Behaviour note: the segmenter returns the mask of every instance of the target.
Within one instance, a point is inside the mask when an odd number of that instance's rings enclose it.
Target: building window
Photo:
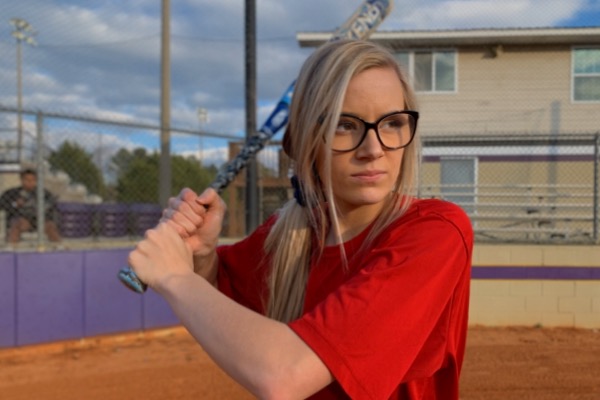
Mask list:
[[[409,72],[412,79],[414,88],[418,92],[452,92],[456,91],[456,52],[451,49],[446,51],[429,51],[397,52],[396,57],[400,64]]]
[[[600,101],[600,48],[577,48],[573,50],[573,101]]]

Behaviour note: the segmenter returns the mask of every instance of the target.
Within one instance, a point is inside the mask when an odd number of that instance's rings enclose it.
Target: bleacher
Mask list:
[[[593,187],[586,185],[432,185],[422,188],[421,198],[440,198],[455,202],[465,209],[472,221],[477,239],[481,241],[558,243],[563,242],[588,242],[598,238],[598,211],[594,208]]]

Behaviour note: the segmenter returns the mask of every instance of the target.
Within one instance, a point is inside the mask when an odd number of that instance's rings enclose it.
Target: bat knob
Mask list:
[[[132,269],[128,267],[124,267],[119,271],[118,276],[119,280],[129,289],[135,292],[142,294],[147,290],[147,285],[140,280]]]

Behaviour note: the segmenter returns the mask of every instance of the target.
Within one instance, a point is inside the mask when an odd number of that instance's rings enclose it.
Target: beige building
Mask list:
[[[538,134],[564,132],[571,133],[600,132],[599,114],[600,110],[600,27],[586,28],[481,29],[464,30],[396,31],[375,32],[370,39],[392,49],[411,77],[419,98],[421,114],[420,131],[423,135],[444,135],[498,133],[533,133]],[[331,33],[307,32],[296,35],[302,47],[312,47],[324,43]]]

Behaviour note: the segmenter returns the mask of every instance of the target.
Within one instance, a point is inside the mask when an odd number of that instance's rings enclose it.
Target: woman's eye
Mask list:
[[[398,129],[402,127],[403,126],[403,122],[401,118],[394,118],[383,121],[382,126],[383,129]]]
[[[340,120],[338,123],[336,130],[336,133],[349,133],[356,130],[356,125],[357,124],[352,121],[344,120]]]

